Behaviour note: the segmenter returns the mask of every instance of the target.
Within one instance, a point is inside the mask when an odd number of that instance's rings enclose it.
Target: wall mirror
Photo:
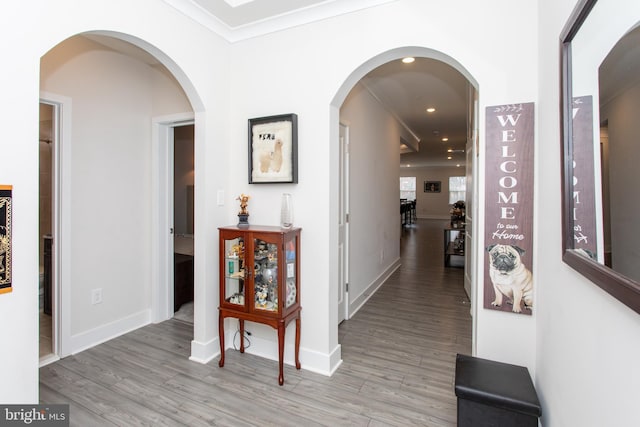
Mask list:
[[[640,170],[640,1],[610,0],[579,0],[561,35],[561,59],[563,170],[563,258],[566,263],[632,309],[640,314]]]

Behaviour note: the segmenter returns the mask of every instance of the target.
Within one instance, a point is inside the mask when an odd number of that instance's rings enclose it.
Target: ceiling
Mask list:
[[[440,61],[427,58],[416,58],[415,62],[406,65],[399,60],[382,65],[364,77],[361,82],[414,137],[413,144],[418,141],[419,151],[401,154],[401,167],[412,167],[455,165],[464,165],[467,128],[468,80],[452,67]],[[384,3],[395,0],[163,0],[204,25],[215,20],[224,24],[223,31],[236,31],[240,26],[250,34],[253,28],[258,28],[266,22],[275,22],[284,16],[289,17],[287,22],[276,22],[279,29]],[[123,41],[96,35],[85,35],[92,40],[112,49],[140,59],[152,65],[157,65],[156,59],[140,49]],[[436,108],[435,113],[426,113],[427,106]],[[445,137],[450,138],[446,143],[441,140]],[[221,28],[210,28],[217,33]],[[203,14],[209,17],[203,22]]]
[[[231,28],[236,28],[275,18],[280,16],[297,12],[308,8],[317,7],[322,4],[330,3],[333,1],[321,0],[191,0],[196,4],[206,11],[211,14]]]
[[[401,157],[401,166],[406,167],[440,166],[447,165],[465,165],[464,151],[467,138],[468,82],[466,78],[452,67],[438,60],[427,58],[416,58],[414,63],[405,64],[400,60],[390,62],[379,67],[365,76],[361,82],[419,141],[418,152],[402,152]],[[436,108],[432,114],[426,111],[427,107]]]
[[[195,21],[210,29],[229,41],[233,42],[308,23],[396,1],[397,0],[163,0],[165,2]]]

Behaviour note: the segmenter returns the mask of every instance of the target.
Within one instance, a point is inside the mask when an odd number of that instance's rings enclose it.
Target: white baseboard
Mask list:
[[[402,259],[398,258],[388,266],[365,290],[362,294],[350,301],[349,306],[349,316],[351,317],[357,313],[357,312],[389,277],[400,267]]]
[[[54,354],[50,354],[39,358],[39,367],[41,368],[47,365],[55,362],[61,359],[60,358],[60,357]]]
[[[301,369],[327,376],[331,376],[335,372],[342,362],[341,357],[341,346],[337,345],[335,349],[329,354],[322,353],[317,351],[300,347],[299,360],[300,358]],[[250,346],[245,340],[245,352],[271,360],[278,361],[277,335],[274,331],[273,338],[263,338],[257,335],[262,335],[261,326],[255,325],[258,328],[253,328],[254,324],[249,323],[245,326],[255,331],[249,338]],[[291,366],[295,366],[295,353],[294,342],[286,339],[285,343],[283,363]],[[239,346],[239,340],[234,329],[225,333],[225,342],[227,351],[232,351]],[[292,328],[290,334],[295,330]],[[234,347],[234,336],[236,339]]]
[[[151,310],[147,309],[120,319],[81,333],[71,336],[71,354],[75,354],[100,344],[149,324],[151,321]]]
[[[207,342],[201,342],[196,340],[192,340],[191,345],[191,355],[188,360],[204,364],[208,363],[216,357],[220,355],[219,347],[220,348],[219,340],[217,337]]]

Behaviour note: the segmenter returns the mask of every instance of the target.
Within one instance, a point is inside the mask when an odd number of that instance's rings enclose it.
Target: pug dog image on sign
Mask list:
[[[491,305],[498,307],[502,306],[504,296],[513,304],[512,311],[518,313],[522,312],[521,302],[524,302],[524,309],[532,310],[533,302],[533,283],[531,271],[526,268],[521,259],[521,256],[525,251],[517,246],[510,245],[494,244],[486,248],[490,255],[489,266],[489,273],[493,286],[495,294],[495,298]]]

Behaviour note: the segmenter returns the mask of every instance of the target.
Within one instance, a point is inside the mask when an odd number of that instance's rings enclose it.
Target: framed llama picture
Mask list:
[[[281,115],[250,119],[248,123],[249,163],[249,184],[270,183],[298,183],[297,164],[297,114],[286,114]]]

